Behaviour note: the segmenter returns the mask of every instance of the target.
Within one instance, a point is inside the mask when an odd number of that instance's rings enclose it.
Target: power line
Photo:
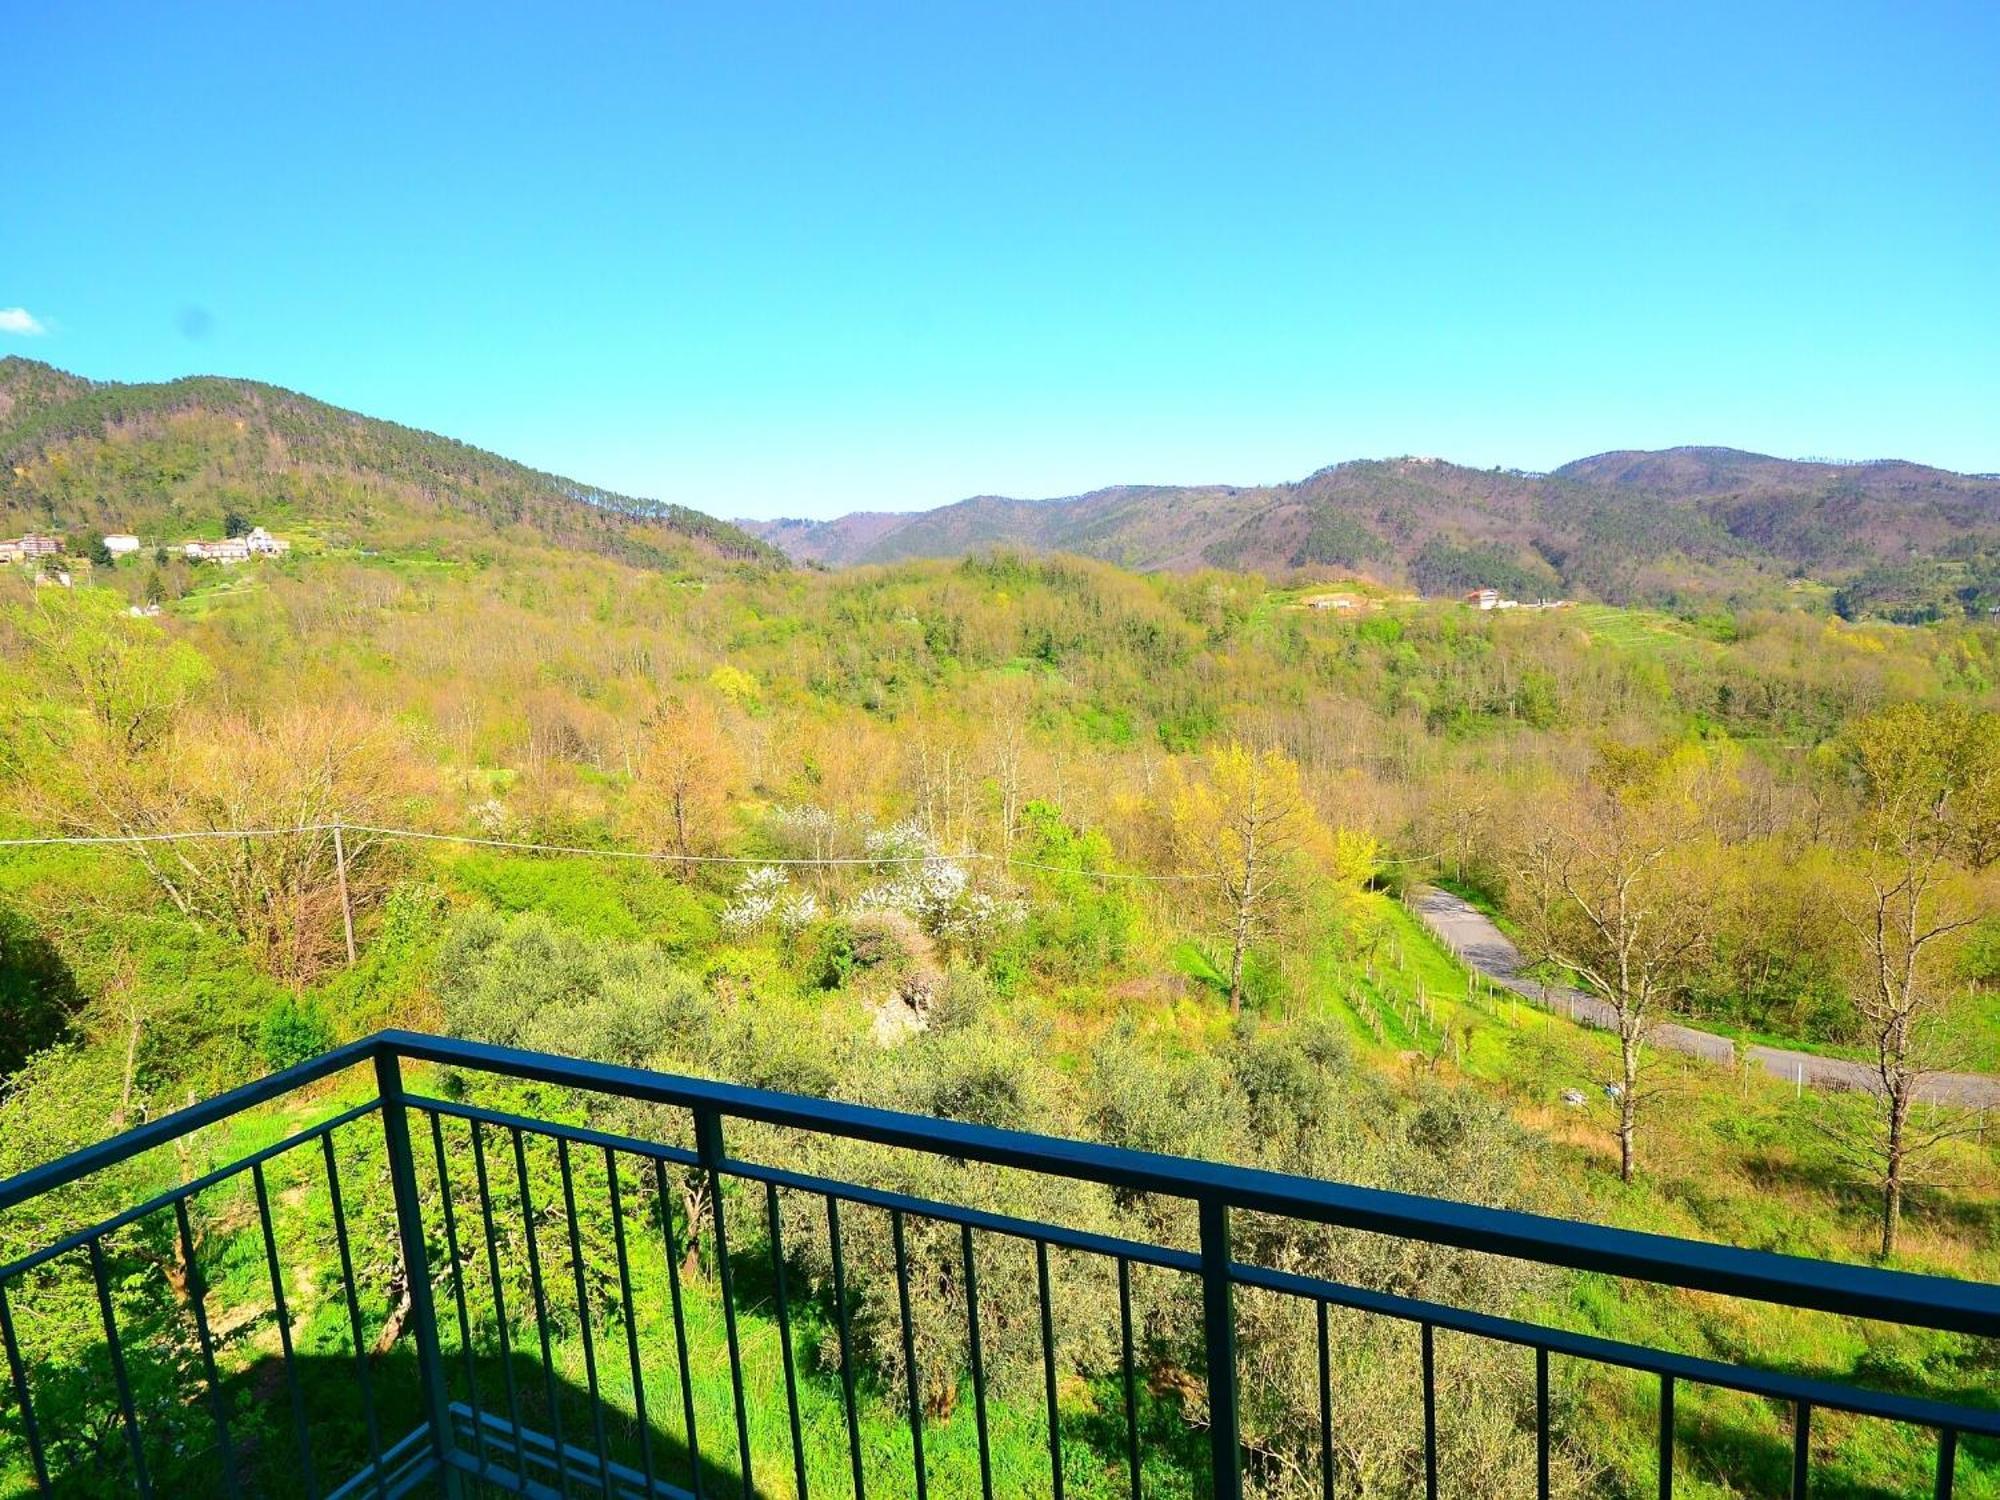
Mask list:
[[[344,831],[385,837],[532,853],[685,865],[695,864],[730,867],[841,868],[922,865],[936,861],[987,864],[1108,881],[1151,883],[1209,882],[1216,876],[1190,871],[1155,873],[1080,869],[983,851],[872,856],[759,857],[687,854],[557,844],[343,822],[330,822],[247,829],[192,830],[89,836],[39,836],[0,839],[0,848],[130,845],[263,837]],[[1378,866],[1399,866],[1423,863],[1436,857],[1436,851],[1412,856],[1375,859]]]
[[[684,865],[696,864],[733,867],[838,868],[922,865],[934,862],[981,863],[1109,881],[1153,883],[1206,882],[1215,877],[1198,872],[1157,873],[1085,870],[981,851],[878,856],[758,857],[687,854],[568,845],[340,822],[251,829],[200,830],[91,836],[42,836],[0,839],[0,848],[131,845],[347,831],[392,838],[490,848],[519,852]]]

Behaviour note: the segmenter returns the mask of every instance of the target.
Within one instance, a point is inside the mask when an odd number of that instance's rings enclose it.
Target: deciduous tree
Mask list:
[[[1692,980],[1712,938],[1715,902],[1705,863],[1701,808],[1708,789],[1701,753],[1662,757],[1608,746],[1593,775],[1566,803],[1550,808],[1516,854],[1513,873],[1523,894],[1527,952],[1567,972],[1611,1005],[1621,1052],[1617,1089],[1621,1177],[1629,1183],[1635,1175],[1643,1066],[1648,1039],[1660,1018]]]
[[[1850,734],[1851,767],[1862,801],[1861,840],[1855,881],[1842,904],[1857,958],[1855,998],[1866,1028],[1880,1085],[1879,1134],[1866,1153],[1880,1178],[1880,1255],[1890,1258],[1897,1249],[1906,1184],[1914,1167],[1927,1152],[1959,1127],[1952,1118],[1937,1130],[1916,1131],[1912,1117],[1925,1075],[1937,1067],[1946,1044],[1951,1011],[1964,992],[1948,960],[1961,935],[1991,908],[1954,854],[1983,862],[1992,814],[1995,717],[1913,702],[1876,714],[1858,724]]]
[[[1207,755],[1198,776],[1182,780],[1170,800],[1175,851],[1187,869],[1204,876],[1220,907],[1230,949],[1228,994],[1232,1015],[1242,1011],[1244,960],[1251,945],[1304,897],[1316,858],[1327,845],[1326,831],[1305,791],[1297,764],[1275,747],[1260,754],[1234,742]]]

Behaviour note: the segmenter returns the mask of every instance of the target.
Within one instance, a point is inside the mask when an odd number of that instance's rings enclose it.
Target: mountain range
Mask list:
[[[1489,584],[1521,598],[1564,596],[1673,604],[1768,601],[1802,578],[1836,586],[1854,609],[1920,619],[2000,603],[2000,475],[1964,475],[1909,462],[1790,460],[1714,446],[1600,453],[1546,473],[1471,468],[1428,457],[1338,463],[1290,484],[1122,485],[1049,501],[983,495],[917,513],[862,511],[830,520],[725,521],[688,507],[627,496],[529,467],[449,438],[354,413],[269,384],[207,375],[154,383],[98,382],[20,357],[0,358],[0,536],[21,530],[134,531],[150,540],[219,534],[225,515],[304,528],[331,545],[469,551],[501,541],[581,549],[664,570],[856,565],[961,555],[995,547],[1080,554],[1147,571],[1215,568],[1356,575],[1434,595]]]
[[[1433,593],[1489,583],[1522,595],[1578,593],[1613,599],[1740,591],[1801,575],[1831,580],[1990,551],[2000,539],[2000,475],[1964,475],[1903,461],[1856,463],[1784,459],[1727,448],[1687,447],[1658,451],[1615,451],[1577,460],[1549,473],[1470,468],[1431,458],[1363,460],[1329,466],[1297,482],[1271,485],[1118,486],[1048,501],[984,495],[916,513],[861,512],[832,519],[737,523],[803,562],[839,566],[954,555],[996,545],[1078,553],[1143,570],[1241,568],[1280,574],[1299,569],[1349,571]]]

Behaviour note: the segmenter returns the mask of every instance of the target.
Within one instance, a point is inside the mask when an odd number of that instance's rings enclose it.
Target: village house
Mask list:
[[[183,551],[188,560],[214,562],[226,565],[246,561],[253,557],[278,557],[289,551],[290,543],[259,526],[243,536],[225,538],[217,541],[191,540],[183,544]]]
[[[1487,587],[1469,591],[1463,597],[1463,601],[1466,605],[1482,610],[1492,610],[1500,606],[1500,595],[1497,589]]]
[[[63,537],[57,536],[28,533],[18,538],[0,542],[0,561],[17,562],[43,557],[63,555],[65,549]]]
[[[130,555],[138,552],[141,547],[140,539],[130,534],[107,534],[101,539],[106,552],[114,557]]]
[[[247,560],[250,555],[247,540],[241,536],[217,541],[191,540],[184,544],[183,553],[189,561],[207,561],[225,564],[231,564]]]
[[[1351,612],[1359,608],[1360,602],[1355,595],[1344,593],[1332,593],[1308,598],[1305,602],[1308,608],[1315,610],[1329,610],[1341,612]]]

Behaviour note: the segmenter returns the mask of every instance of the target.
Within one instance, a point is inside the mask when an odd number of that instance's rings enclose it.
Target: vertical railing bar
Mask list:
[[[143,1445],[108,1282],[101,1237],[93,1237],[89,1242],[89,1258],[125,1433],[136,1488],[142,1496],[151,1496],[152,1487],[144,1456]]]
[[[1551,1492],[1550,1376],[1549,1361],[1549,1350],[1545,1347],[1537,1347],[1536,1354],[1537,1452],[1537,1500],[1549,1500]]]
[[[1316,1322],[1319,1386],[1322,1500],[1333,1500],[1335,1475],[1331,1407],[1331,1370],[1328,1303],[1323,1299],[1316,1301]]]
[[[618,1267],[620,1296],[634,1396],[635,1418],[641,1434],[641,1460],[647,1495],[651,1497],[656,1487],[653,1436],[648,1416],[625,1229],[623,1205],[615,1152],[609,1145],[603,1148]]]
[[[922,1394],[921,1377],[917,1361],[911,1305],[904,1223],[902,1210],[892,1208],[890,1215],[909,1410],[909,1422],[912,1440],[914,1492],[918,1500],[925,1500],[928,1493],[922,1417]]]
[[[299,1447],[301,1469],[308,1500],[317,1500],[319,1492],[313,1465],[303,1391],[298,1375],[281,1266],[270,1208],[268,1190],[263,1164],[259,1162],[252,1165],[253,1184],[258,1206],[268,1271],[272,1290],[274,1318],[277,1325]]]
[[[1807,1401],[1795,1402],[1792,1500],[1807,1500],[1809,1484],[1809,1460],[1810,1426],[1812,1407]]]
[[[4,1279],[0,1279],[0,1342],[5,1351],[33,1472],[39,1489],[46,1491],[50,1488],[50,1480],[38,1427],[33,1408],[26,1368],[21,1354]]]
[[[675,1331],[677,1359],[690,1478],[690,1491],[696,1500],[702,1500],[701,1469],[679,1267],[679,1252],[673,1224],[673,1209],[663,1160],[655,1158],[653,1163],[666,1249],[671,1308]]]
[[[443,1140],[441,1117],[434,1111],[426,1111],[432,1137],[454,1295],[456,1314],[461,1337],[461,1352],[465,1370],[474,1437],[474,1458],[483,1476],[489,1467],[486,1455],[488,1445],[471,1331],[463,1260],[456,1227],[455,1208]]]
[[[767,1209],[772,1267],[794,1464],[797,1500],[807,1500],[807,1479],[793,1349],[777,1184],[767,1182]]]
[[[390,1177],[395,1206],[400,1257],[403,1267],[432,1453],[438,1469],[440,1493],[450,1498],[464,1495],[465,1479],[449,1461],[455,1450],[455,1435],[432,1288],[421,1200],[418,1189],[399,1056],[389,1049],[377,1050],[374,1061]]]
[[[694,1117],[698,1157],[708,1172],[719,1284],[723,1306],[726,1342],[730,1365],[739,1453],[741,1494],[753,1495],[752,1462],[738,1326],[726,1234],[726,1214],[722,1196],[720,1175],[725,1156],[721,1117],[714,1109],[696,1109]]]
[[[1939,1451],[1936,1471],[1935,1500],[1951,1500],[1954,1491],[1955,1461],[1958,1434],[1955,1428],[1946,1427],[1939,1431]]]
[[[558,1489],[567,1494],[567,1473],[561,1457],[565,1444],[559,1393],[554,1376],[545,1284],[542,1275],[537,1230],[528,1173],[523,1132],[517,1127],[509,1127],[517,1175],[517,1185],[526,1236],[532,1298],[535,1310],[545,1392],[555,1453],[558,1458]]]
[[[826,1198],[834,1299],[840,1352],[842,1389],[849,1445],[853,1500],[864,1500],[863,1462],[858,1414],[850,1313],[848,1305],[840,1216],[837,1199],[829,1194]]]
[[[178,1234],[187,1281],[187,1293],[196,1326],[198,1347],[209,1392],[209,1402],[218,1437],[225,1485],[229,1493],[238,1494],[241,1490],[233,1443],[229,1431],[226,1403],[214,1356],[214,1345],[205,1305],[207,1282],[196,1258],[187,1197],[177,1197],[174,1204]]]
[[[1128,1476],[1131,1500],[1141,1500],[1142,1477],[1137,1404],[1136,1365],[1134,1351],[1134,1331],[1131,1301],[1131,1263],[1129,1257],[1122,1255],[1117,1258],[1117,1270],[1120,1314],[1122,1378],[1126,1428]]]
[[[328,1180],[330,1206],[334,1222],[358,1380],[361,1393],[375,1490],[382,1500],[387,1498],[386,1480],[382,1470],[382,1449],[380,1429],[354,1274],[351,1249],[345,1221],[343,1198],[333,1143],[333,1132],[320,1137]]]
[[[961,1226],[962,1254],[967,1302],[970,1360],[974,1394],[976,1435],[980,1467],[982,1500],[993,1500],[993,1483],[986,1395],[983,1342],[980,1320],[978,1282],[973,1228],[969,1223]]]
[[[582,1345],[601,1487],[606,1500],[614,1500],[611,1456],[596,1364],[592,1323],[593,1319],[582,1252],[568,1138],[557,1137],[556,1144]]]
[[[1438,1500],[1439,1484],[1435,1375],[1435,1350],[1434,1327],[1427,1321],[1420,1325],[1425,1451],[1425,1484],[1427,1500]]]
[[[512,1344],[504,1293],[496,1227],[492,1207],[489,1171],[484,1149],[482,1123],[474,1119],[469,1123],[495,1317],[498,1330],[504,1387],[517,1469],[526,1463],[521,1406],[512,1358]]]
[[[1675,1382],[1672,1374],[1662,1374],[1660,1378],[1660,1419],[1658,1473],[1658,1494],[1661,1500],[1670,1500],[1673,1491]]]
[[[1064,1489],[1060,1420],[1057,1401],[1057,1386],[1048,1252],[1046,1240],[1036,1239],[1035,1248],[1049,1446],[1052,1480],[1051,1500],[1062,1500]]]
[[[1212,1487],[1214,1500],[1241,1500],[1243,1493],[1238,1403],[1238,1383],[1231,1265],[1229,1208],[1224,1200],[1208,1196],[1199,1201],[1200,1249],[1204,1318],[1204,1340],[1209,1392]]]

